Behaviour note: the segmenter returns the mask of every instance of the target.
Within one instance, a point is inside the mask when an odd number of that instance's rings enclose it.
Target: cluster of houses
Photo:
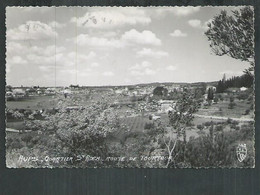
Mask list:
[[[60,88],[48,87],[50,88],[36,86],[28,87],[16,87],[6,86],[6,95],[5,93],[6,99],[7,101],[18,100],[19,100],[30,97],[45,95],[54,95],[58,93],[61,94],[66,94],[68,95],[72,93],[70,89],[71,88],[64,87],[66,88]]]

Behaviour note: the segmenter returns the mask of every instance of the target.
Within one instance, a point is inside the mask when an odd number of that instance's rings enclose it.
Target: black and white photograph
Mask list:
[[[154,7],[52,7],[6,7],[6,87],[5,91],[6,107],[6,167],[12,168],[178,168],[255,168],[255,97],[254,10],[252,6]]]

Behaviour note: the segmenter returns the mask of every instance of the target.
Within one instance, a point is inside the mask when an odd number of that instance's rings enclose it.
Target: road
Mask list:
[[[192,114],[196,117],[205,118],[213,119],[222,120],[226,120],[230,119],[235,121],[244,122],[250,122],[255,120],[251,118],[234,118],[228,117],[214,116],[206,115]]]

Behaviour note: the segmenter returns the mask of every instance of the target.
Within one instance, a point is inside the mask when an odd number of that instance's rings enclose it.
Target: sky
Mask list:
[[[244,70],[250,65],[246,62],[242,62],[227,56],[217,56],[211,51],[207,38],[204,34],[207,28],[206,23],[210,21],[224,9],[230,12],[238,7],[227,7],[125,7],[17,7],[6,7],[6,49],[6,81],[8,85],[17,86],[31,86],[35,85],[44,86],[68,86],[72,84],[77,84],[87,86],[118,85],[126,85],[142,83],[161,82],[204,82],[220,80],[225,72],[226,77],[242,75]]]

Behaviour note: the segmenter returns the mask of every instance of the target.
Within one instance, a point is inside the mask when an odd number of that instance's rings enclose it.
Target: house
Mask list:
[[[231,93],[236,93],[240,91],[240,88],[237,88],[234,87],[226,89],[226,92]]]
[[[26,92],[22,89],[14,89],[13,92],[13,97],[17,99],[24,98],[26,96]]]
[[[56,93],[54,89],[50,88],[47,88],[45,92],[46,95],[54,95]]]
[[[7,91],[5,95],[7,101],[12,100],[13,100],[13,92],[9,91]]]
[[[169,113],[167,112],[172,111],[175,105],[175,102],[171,100],[159,100],[158,102],[160,105],[160,110],[157,112],[162,113]]]
[[[245,91],[249,88],[243,87],[242,87],[241,86],[240,91]]]

